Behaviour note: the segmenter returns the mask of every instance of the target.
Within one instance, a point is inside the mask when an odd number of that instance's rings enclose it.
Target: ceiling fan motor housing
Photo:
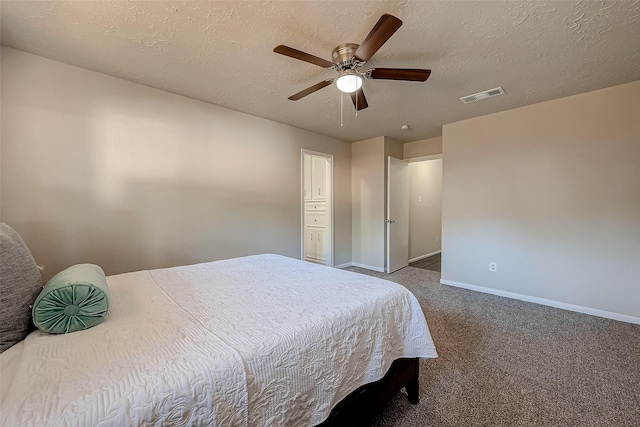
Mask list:
[[[332,55],[333,62],[339,66],[339,70],[343,71],[344,70],[353,68],[353,60],[355,53],[359,46],[358,44],[352,43],[345,43],[339,45],[333,50]]]

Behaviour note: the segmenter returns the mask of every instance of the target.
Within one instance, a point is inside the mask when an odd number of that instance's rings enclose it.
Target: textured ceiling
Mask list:
[[[633,81],[640,80],[640,1],[364,1],[189,1],[185,2],[163,1],[63,1],[1,1],[2,44],[28,52],[344,140],[353,141],[384,135],[406,142],[440,135],[443,124],[507,109]],[[340,125],[340,94],[332,85],[295,102],[286,99],[290,95],[323,80],[334,77],[335,72],[273,53],[273,48],[281,43],[329,60],[334,47],[344,42],[361,43],[383,12],[393,14],[405,23],[367,64],[372,67],[429,68],[433,72],[427,83],[367,80],[364,88],[370,106],[356,116],[349,97],[344,98],[344,127]],[[457,98],[502,85],[507,95],[465,105]],[[399,130],[404,123],[412,128],[408,131]]]

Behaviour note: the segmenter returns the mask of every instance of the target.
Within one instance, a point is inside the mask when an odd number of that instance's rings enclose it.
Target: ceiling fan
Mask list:
[[[338,46],[332,52],[332,62],[281,44],[274,48],[274,52],[310,63],[325,68],[334,70],[339,73],[337,78],[324,80],[289,97],[288,99],[295,101],[330,85],[335,81],[339,90],[350,94],[356,110],[361,110],[367,108],[368,104],[362,88],[365,79],[379,79],[413,81],[425,82],[431,74],[431,70],[425,69],[372,68],[363,72],[361,69],[390,37],[395,33],[402,24],[401,20],[389,14],[383,14],[361,45],[351,43],[345,43]]]

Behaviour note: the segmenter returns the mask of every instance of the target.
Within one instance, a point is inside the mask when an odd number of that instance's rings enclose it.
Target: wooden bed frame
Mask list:
[[[367,425],[375,414],[382,408],[404,387],[408,394],[409,401],[414,404],[419,403],[419,358],[404,358],[395,360],[383,378],[376,382],[364,385],[348,395],[334,408],[327,420],[317,426],[318,427],[359,426]]]

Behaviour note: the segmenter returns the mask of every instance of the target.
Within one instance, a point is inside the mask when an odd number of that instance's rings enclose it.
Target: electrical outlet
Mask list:
[[[440,239],[440,236],[436,236],[435,240],[437,244],[438,242],[439,244]]]
[[[490,262],[489,269],[490,272],[497,272],[497,262]]]
[[[418,203],[421,203],[422,201],[422,196],[420,196],[422,195],[418,196]]]

